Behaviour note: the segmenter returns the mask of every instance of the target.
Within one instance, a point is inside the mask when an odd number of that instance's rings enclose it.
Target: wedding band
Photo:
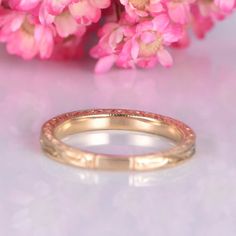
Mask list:
[[[187,160],[195,153],[195,142],[196,138],[192,129],[183,123],[172,118],[152,113],[134,110],[118,109],[91,109],[93,110],[76,111],[63,114],[53,118],[45,123],[42,127],[40,141],[43,152],[52,159],[67,164],[83,168],[94,169],[119,170],[135,170],[139,171],[152,170],[161,168],[174,166]],[[135,131],[158,135],[165,137],[175,142],[175,146],[165,151],[145,154],[143,155],[115,155],[89,152],[70,146],[62,141],[63,138],[78,133],[89,131],[96,131],[98,130],[118,130]]]

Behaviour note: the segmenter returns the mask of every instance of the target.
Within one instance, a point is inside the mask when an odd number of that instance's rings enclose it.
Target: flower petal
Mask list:
[[[100,58],[96,64],[95,69],[95,73],[104,73],[110,70],[114,64],[116,60],[116,56],[112,54],[112,55],[107,56]]]
[[[222,10],[227,13],[230,12],[231,12],[235,5],[235,0],[215,0],[215,4]]]
[[[159,50],[157,54],[159,61],[162,66],[168,67],[172,66],[173,62],[173,60],[171,56],[168,51],[163,48]]]

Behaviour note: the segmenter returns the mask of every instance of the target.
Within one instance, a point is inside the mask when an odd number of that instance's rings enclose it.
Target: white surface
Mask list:
[[[89,62],[43,62],[39,61],[25,62],[17,58],[8,56],[1,49],[0,66],[0,148],[1,152],[0,175],[0,236],[98,236],[102,235],[117,236],[177,236],[236,236],[236,123],[236,34],[235,28],[236,18],[232,18],[218,25],[214,31],[210,33],[205,41],[195,43],[185,51],[174,51],[176,62],[174,68],[167,70],[159,67],[148,71],[130,71],[114,70],[105,75],[95,76],[91,71],[93,65]],[[198,141],[197,152],[192,161],[176,168],[158,172],[140,173],[116,173],[84,171],[59,164],[44,157],[40,150],[38,141],[41,124],[52,116],[69,111],[94,107],[105,108],[111,107],[128,108],[151,111],[177,118],[187,123],[196,131]]]

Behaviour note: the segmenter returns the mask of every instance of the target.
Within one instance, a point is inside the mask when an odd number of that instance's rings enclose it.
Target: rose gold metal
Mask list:
[[[42,128],[40,141],[42,149],[50,158],[63,163],[83,168],[96,169],[123,170],[134,170],[141,171],[158,169],[160,168],[174,166],[190,158],[195,153],[195,135],[192,129],[183,123],[172,118],[152,113],[134,110],[116,109],[94,109],[92,110],[76,111],[63,114],[53,118],[45,123]],[[119,130],[138,131],[163,136],[176,142],[176,146],[166,151],[134,156],[123,156],[95,153],[81,150],[65,144],[61,140],[65,137],[76,133],[97,130]]]

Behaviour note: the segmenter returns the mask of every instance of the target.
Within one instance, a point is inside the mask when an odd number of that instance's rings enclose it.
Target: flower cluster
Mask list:
[[[25,59],[31,59],[37,56],[43,59],[54,58],[74,58],[80,56],[84,48],[83,44],[88,42],[88,36],[93,34],[95,30],[98,32],[98,42],[90,51],[91,56],[98,59],[95,69],[97,73],[108,71],[115,63],[118,67],[129,68],[133,68],[137,66],[144,68],[152,67],[158,63],[167,67],[171,66],[173,62],[172,58],[167,49],[171,47],[183,47],[188,45],[189,41],[189,31],[192,30],[198,38],[203,38],[216,22],[223,19],[232,12],[236,5],[235,0],[0,0],[0,41],[5,43],[9,53],[21,56]]]

